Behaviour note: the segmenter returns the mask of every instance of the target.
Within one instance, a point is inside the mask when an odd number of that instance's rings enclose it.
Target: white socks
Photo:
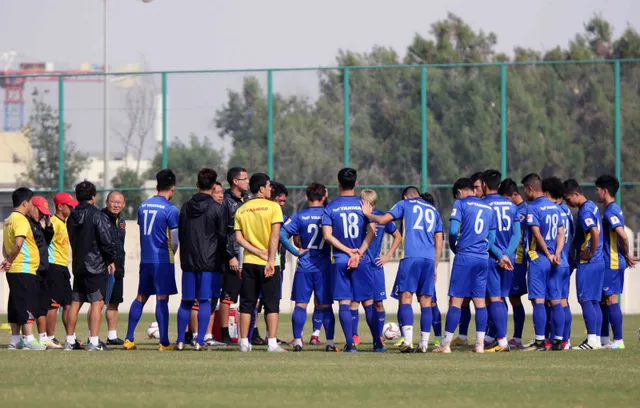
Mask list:
[[[20,343],[21,337],[20,335],[11,335],[11,337],[10,344],[17,345]]]
[[[30,343],[34,341],[34,336],[32,335],[25,335],[24,338],[25,343]]]
[[[402,330],[404,339],[404,345],[408,346],[412,346],[413,334],[413,326],[402,326]]]
[[[314,332],[313,330],[312,336],[319,337],[320,333],[320,330],[315,330]]]
[[[597,338],[595,334],[588,334],[587,337],[587,342],[588,344],[593,346],[593,345],[597,344]]]
[[[72,345],[76,343],[75,335],[70,335],[72,336],[66,336],[66,342]]]
[[[269,337],[268,340],[268,347],[270,348],[274,348],[278,347],[278,345],[277,338],[273,338]]]
[[[458,339],[459,338],[462,340],[467,340],[467,335],[458,335]]]
[[[326,341],[326,345],[329,346],[336,346],[334,345],[334,341],[333,339],[331,340],[327,339]]]
[[[445,330],[445,333],[443,341],[444,344],[448,345],[452,342],[454,334],[455,333],[446,332]],[[465,338],[466,340],[466,335]]]
[[[485,337],[485,333],[487,332],[476,332],[476,339],[475,343],[484,345]]]
[[[117,339],[117,331],[115,330],[108,330],[108,338],[109,340],[113,340]]]
[[[294,339],[294,345],[296,345],[303,346],[302,341],[302,339],[298,338],[299,339]]]
[[[42,344],[43,343],[48,341],[48,337],[46,333],[39,333],[39,340]]]
[[[90,336],[89,339],[89,341],[92,345],[97,346],[99,345],[99,336]]]
[[[248,338],[241,338],[240,341],[240,346],[243,347],[249,347],[249,343]]]

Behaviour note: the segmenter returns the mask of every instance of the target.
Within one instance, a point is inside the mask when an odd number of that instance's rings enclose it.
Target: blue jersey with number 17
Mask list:
[[[360,198],[353,196],[340,196],[329,204],[324,210],[324,214],[322,222],[323,226],[332,226],[334,237],[347,247],[355,249],[360,248],[366,235],[366,229],[369,222],[362,211]],[[332,248],[334,263],[347,263],[351,256],[336,248]],[[369,257],[362,257],[361,263],[369,262]]]
[[[411,198],[397,202],[388,212],[397,220],[402,220],[402,258],[423,258],[435,260],[435,243],[434,234],[443,232],[443,224],[439,214],[435,207],[420,198]]]
[[[310,250],[298,258],[297,272],[322,272],[327,271],[330,264],[330,246],[325,244],[322,231],[322,220],[324,212],[324,207],[311,207],[293,214],[284,224],[284,229],[291,235],[297,235],[300,239],[301,248]]]
[[[143,202],[138,209],[138,222],[140,229],[141,263],[153,263],[157,264],[166,263],[174,263],[174,255],[171,243],[170,230],[178,228],[179,214],[178,209],[165,198],[160,196],[154,196]]]
[[[489,206],[483,203],[482,199],[475,196],[469,196],[460,200],[455,200],[449,220],[455,220],[460,222],[460,227],[456,245],[456,255],[466,255],[475,257],[488,259],[488,236],[490,230],[495,230],[496,226],[495,215],[493,209]]]

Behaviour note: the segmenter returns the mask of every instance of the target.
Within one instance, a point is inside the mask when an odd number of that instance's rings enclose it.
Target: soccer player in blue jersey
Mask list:
[[[467,178],[462,178],[455,181],[452,191],[455,200],[450,217],[449,240],[450,248],[456,255],[454,259],[450,280],[449,295],[451,299],[445,325],[445,335],[441,345],[433,351],[440,353],[451,353],[450,347],[454,333],[460,320],[462,303],[465,298],[472,298],[475,307],[476,341],[474,352],[484,353],[484,331],[487,325],[486,294],[488,252],[495,240],[495,214],[492,208],[485,204],[483,200],[474,195],[473,182]]]
[[[322,311],[327,341],[326,351],[337,351],[334,343],[335,317],[331,305],[333,300],[330,276],[331,271],[330,246],[325,244],[322,234],[322,220],[324,213],[324,202],[326,198],[326,187],[318,183],[312,183],[307,187],[306,194],[307,208],[292,215],[285,223],[280,233],[281,241],[288,241],[290,236],[299,236],[301,249],[292,287],[291,300],[295,302],[295,307],[292,315],[293,341],[293,352],[299,352],[303,350],[302,332],[307,319],[306,309],[313,293],[317,301],[316,309]]]
[[[151,295],[156,295],[156,319],[158,323],[160,335],[159,351],[169,351],[173,349],[168,336],[169,315],[168,304],[169,295],[177,294],[175,274],[174,256],[178,247],[178,237],[179,211],[170,201],[175,191],[176,183],[176,177],[172,170],[164,169],[156,174],[157,186],[157,194],[142,203],[138,210],[138,223],[140,227],[140,235],[141,257],[138,293],[130,308],[127,335],[123,348],[127,350],[135,350],[134,334],[145,304]]]
[[[549,322],[551,327],[549,339],[554,343],[550,345],[551,350],[558,351],[570,348],[568,344],[569,343],[572,320],[571,312],[568,301],[571,274],[570,261],[571,244],[574,234],[574,225],[572,213],[567,205],[563,202],[564,190],[562,182],[558,177],[552,177],[542,180],[542,187],[546,197],[558,205],[560,212],[560,222],[563,226],[565,231],[564,242],[561,254],[560,265],[552,267],[551,279],[548,288],[547,300],[551,301],[551,307],[556,309],[550,313],[554,317],[560,314],[559,307],[553,303],[552,298],[560,296],[560,305],[562,308],[564,316],[564,327],[562,332],[556,332],[557,328],[553,321]]]
[[[603,318],[601,337],[602,345],[607,348],[616,349],[624,349],[623,335],[623,318],[619,303],[619,296],[623,290],[625,268],[634,268],[636,261],[629,251],[629,243],[624,226],[624,216],[622,211],[615,201],[615,197],[620,185],[616,178],[608,175],[604,175],[595,180],[597,201],[605,205],[602,221],[605,269],[602,310]],[[613,343],[609,343],[609,320],[613,330]]]
[[[333,291],[333,300],[339,301],[339,319],[346,339],[345,352],[357,352],[353,339],[353,325],[350,307],[352,301],[361,302],[365,308],[366,315],[372,318],[367,321],[374,341],[374,352],[386,352],[378,336],[377,319],[373,318],[373,302],[375,290],[375,283],[372,270],[369,266],[370,261],[366,253],[369,246],[375,237],[375,223],[370,223],[363,213],[361,203],[359,198],[355,196],[355,188],[357,184],[357,173],[355,169],[349,168],[343,168],[338,174],[339,197],[328,205],[325,209],[322,222],[324,241],[332,246],[333,265],[332,269]]]
[[[443,224],[439,214],[435,207],[423,200],[418,189],[412,186],[405,188],[402,195],[403,199],[395,204],[386,214],[378,215],[373,212],[369,203],[363,200],[363,210],[368,218],[378,224],[388,224],[395,220],[402,220],[402,255],[393,289],[393,294],[399,296],[400,304],[398,315],[398,320],[402,322],[402,331],[404,339],[404,343],[400,348],[401,353],[413,353],[413,328],[414,316],[412,306],[413,294],[417,295],[421,308],[421,340],[419,344],[419,351],[426,352],[428,347],[432,321],[431,301],[435,291],[435,271],[442,251],[443,239]]]
[[[526,225],[527,241],[529,245],[528,256],[530,260],[528,270],[528,280],[529,298],[532,302],[535,337],[534,343],[525,350],[532,351],[546,351],[545,330],[547,319],[547,314],[545,308],[545,302],[548,298],[554,306],[552,317],[555,328],[555,333],[562,333],[564,326],[564,313],[560,300],[559,279],[554,273],[554,266],[561,265],[561,255],[564,244],[564,227],[561,223],[561,212],[558,206],[545,196],[542,187],[542,181],[537,174],[531,173],[523,178],[522,183],[524,185],[525,195],[529,201],[527,208]]]
[[[434,339],[433,344],[437,347],[441,345],[442,339],[442,317],[437,301],[437,291],[438,290],[434,289],[434,294],[432,298],[431,304],[432,312],[432,325],[434,333]],[[434,196],[427,192],[423,192],[420,197],[427,202],[433,206],[436,207]],[[437,267],[436,269],[436,278],[437,276]],[[437,278],[436,281],[437,284]]]
[[[485,195],[484,202],[495,211],[496,231],[496,237],[494,245],[490,247],[490,255],[488,263],[487,286],[487,295],[490,301],[489,313],[494,323],[498,344],[486,350],[488,352],[505,352],[510,350],[506,337],[508,320],[508,312],[505,301],[509,294],[511,287],[513,265],[515,261],[514,256],[521,237],[520,221],[516,206],[509,200],[498,194],[502,174],[497,170],[487,170],[481,175],[482,188]]]
[[[579,209],[576,224],[576,229],[573,244],[578,252],[577,260],[576,287],[578,300],[581,305],[587,331],[587,338],[581,345],[571,348],[578,350],[590,350],[602,348],[599,337],[601,330],[602,314],[598,303],[601,299],[604,279],[604,262],[603,257],[600,214],[597,206],[585,197],[579,184],[575,179],[569,179],[563,183],[565,200],[569,206]]]
[[[513,336],[508,342],[510,349],[522,349],[522,335],[524,327],[525,317],[525,312],[521,297],[527,293],[526,276],[528,262],[524,248],[526,247],[525,236],[527,204],[519,193],[517,184],[510,177],[501,182],[498,193],[512,202],[516,207],[521,228],[521,238],[515,252],[515,261],[511,281],[511,287],[509,291],[509,298],[513,311],[513,319],[514,327]]]

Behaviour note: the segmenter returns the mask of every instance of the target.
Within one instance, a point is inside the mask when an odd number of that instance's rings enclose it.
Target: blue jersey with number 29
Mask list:
[[[178,209],[165,198],[160,196],[154,196],[143,202],[138,209],[138,222],[140,229],[141,263],[174,263],[174,253],[171,245],[170,230],[178,228],[179,214]]]
[[[466,255],[481,258],[488,258],[488,236],[490,230],[495,230],[496,226],[494,210],[489,206],[483,203],[482,199],[475,196],[469,196],[460,200],[455,200],[449,220],[455,220],[460,222],[460,227],[456,245],[456,255]]]
[[[420,198],[410,198],[397,202],[388,212],[397,220],[402,220],[402,258],[413,258],[415,257],[435,260],[435,243],[434,234],[443,232],[443,224],[439,214],[435,207]]]
[[[340,196],[325,208],[322,223],[323,226],[332,226],[333,232],[333,236],[346,246],[355,249],[360,248],[366,235],[366,228],[369,222],[362,211],[360,198],[353,196]],[[337,248],[333,248],[334,263],[347,263],[350,256]],[[361,263],[368,262],[368,257],[363,257]]]

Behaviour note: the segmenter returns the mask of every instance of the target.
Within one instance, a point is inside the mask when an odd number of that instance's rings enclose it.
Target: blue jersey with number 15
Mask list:
[[[435,260],[435,243],[434,234],[443,232],[443,224],[439,214],[435,207],[420,198],[411,198],[397,202],[388,212],[397,220],[402,220],[402,258],[423,258]]]
[[[322,222],[323,226],[332,226],[333,236],[347,247],[355,249],[360,248],[366,235],[366,229],[369,222],[362,211],[360,198],[353,196],[340,196],[329,204],[324,210],[324,214]],[[337,248],[333,248],[332,252],[335,263],[348,263],[350,256]],[[369,257],[362,257],[361,263],[369,262]]]
[[[489,206],[483,203],[482,199],[475,196],[470,196],[455,201],[451,213],[450,220],[455,220],[460,222],[460,227],[456,245],[456,255],[465,255],[488,259],[488,236],[490,230],[495,230],[496,224],[494,210]]]
[[[325,244],[322,231],[322,220],[324,212],[324,207],[310,207],[294,214],[285,222],[284,229],[291,235],[297,235],[300,239],[301,248],[310,250],[298,258],[297,272],[322,272],[327,271],[330,264],[330,246]]]
[[[178,228],[179,214],[178,209],[165,198],[160,196],[154,196],[143,202],[138,209],[138,222],[140,229],[141,263],[174,263],[174,255],[171,243],[170,230]]]

